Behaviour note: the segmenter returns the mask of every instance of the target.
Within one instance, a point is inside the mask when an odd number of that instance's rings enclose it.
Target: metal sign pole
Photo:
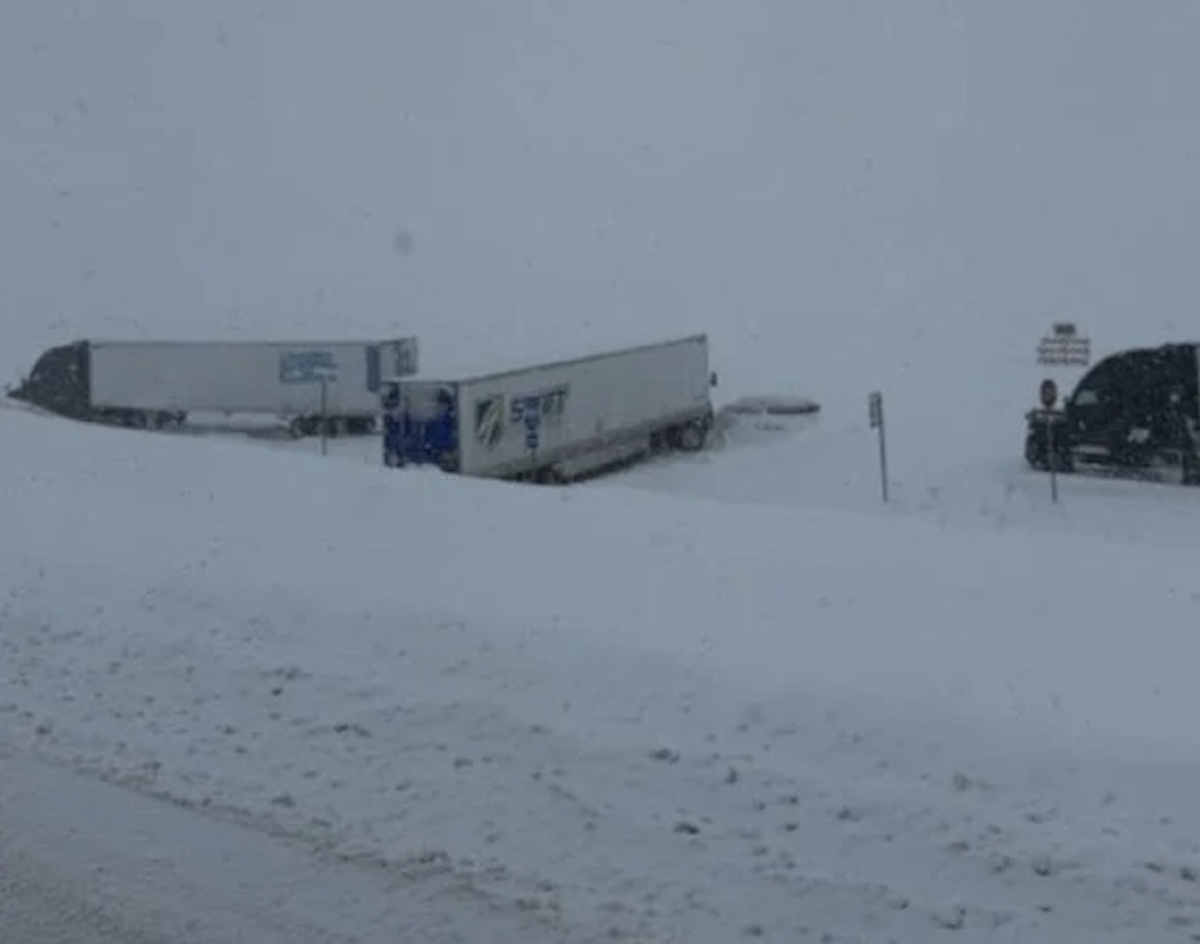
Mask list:
[[[324,371],[320,376],[320,395],[321,453],[323,457],[328,455],[328,434],[329,430],[328,409],[328,377]]]
[[[1059,500],[1058,491],[1058,468],[1057,445],[1055,439],[1055,426],[1053,412],[1048,410],[1046,414],[1046,432],[1050,475],[1051,495],[1052,503],[1057,504]]]
[[[886,504],[889,500],[889,484],[885,424],[881,404],[880,420],[878,433],[881,476],[881,489],[882,501]]]
[[[1073,447],[1069,433],[1071,426],[1067,421],[1070,410],[1069,401],[1061,411],[1057,409],[1059,394],[1057,383],[1049,377],[1042,381],[1039,396],[1044,413],[1047,467],[1049,471],[1052,503],[1057,504],[1059,500],[1058,476],[1060,469],[1059,451],[1061,438],[1065,454],[1070,459]],[[1042,338],[1037,349],[1037,363],[1042,366],[1084,368],[1091,363],[1091,346],[1089,337],[1080,334],[1074,322],[1062,321],[1054,324],[1050,333]],[[1064,427],[1062,433],[1056,430],[1058,416],[1062,416]],[[1067,471],[1074,467],[1068,461]]]
[[[1045,423],[1047,458],[1047,465],[1050,475],[1051,493],[1052,503],[1058,504],[1058,447],[1055,434],[1055,410],[1058,400],[1058,390],[1057,385],[1052,378],[1046,378],[1042,383],[1039,390],[1039,398],[1042,406]]]
[[[889,500],[887,456],[883,398],[881,392],[872,392],[869,397],[869,415],[871,427],[877,430],[878,436],[882,500],[886,504]]]

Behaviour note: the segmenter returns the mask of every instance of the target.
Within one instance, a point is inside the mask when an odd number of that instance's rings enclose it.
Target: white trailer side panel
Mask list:
[[[701,335],[680,340],[459,382],[459,447],[462,472],[471,475],[486,475],[529,459],[533,450],[528,447],[525,414],[532,409],[541,411],[537,450],[544,458],[567,453],[583,444],[661,426],[675,418],[683,419],[703,415],[710,406],[709,364],[707,338]]]
[[[382,342],[93,342],[90,346],[91,398],[94,407],[147,410],[299,415],[319,412],[322,392],[316,370],[328,369],[327,407],[331,415],[370,414],[377,410],[378,373],[406,375],[416,371],[416,346],[414,338]]]

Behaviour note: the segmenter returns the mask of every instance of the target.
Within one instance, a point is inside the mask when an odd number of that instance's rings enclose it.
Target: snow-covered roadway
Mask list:
[[[441,944],[488,941],[497,944],[570,941],[542,921],[437,879],[323,856],[285,837],[274,836],[50,766],[18,750],[0,745],[0,940],[5,944],[394,944],[400,940]]]

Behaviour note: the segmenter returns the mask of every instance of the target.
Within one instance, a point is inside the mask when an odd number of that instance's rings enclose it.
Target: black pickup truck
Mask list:
[[[1136,348],[1112,354],[1092,366],[1060,406],[1030,410],[1026,415],[1025,460],[1031,467],[1042,471],[1051,468],[1051,441],[1058,471],[1071,472],[1089,466],[1126,474],[1174,470],[1184,484],[1200,484],[1200,343],[1173,343],[1151,348]]]

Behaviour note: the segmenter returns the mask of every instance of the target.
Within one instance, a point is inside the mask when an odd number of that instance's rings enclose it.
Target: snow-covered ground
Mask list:
[[[952,940],[968,929],[980,940],[1169,941],[1200,931],[1200,818],[1194,683],[1198,594],[1185,535],[1169,531],[1153,543],[1011,529],[941,527],[912,517],[725,504],[612,488],[547,490],[397,472],[228,443],[87,428],[4,411],[3,641],[0,712],[6,736],[71,766],[218,813],[251,817],[350,855],[377,857],[399,871],[421,868],[526,906],[564,927],[632,940]]]
[[[1052,320],[1074,319],[1101,354],[1127,344],[1200,337],[1195,302],[1200,18],[1186,2],[925,0],[894,4],[616,0],[607,4],[215,1],[201,5],[24,0],[0,11],[0,253],[0,375],[14,381],[44,346],[78,337],[419,335],[426,362],[543,356],[569,348],[707,330],[724,400],[768,392],[817,398],[822,414],[769,430],[744,421],[704,455],[655,462],[579,488],[534,489],[383,470],[376,442],[295,443],[99,430],[6,407],[0,417],[0,744],[175,802],[196,815],[274,830],[329,855],[369,864],[434,903],[465,896],[496,918],[479,939],[659,942],[1159,942],[1200,940],[1200,731],[1195,727],[1200,506],[1192,489],[1070,477],[1051,506],[1046,479],[1021,466],[1022,417],[1041,377],[1032,350]],[[866,394],[886,393],[892,502],[882,507]]]
[[[487,941],[499,944],[558,944],[563,938],[539,916],[514,904],[492,899],[450,877],[422,869],[381,870],[376,863],[315,850],[303,839],[263,831],[258,825],[201,819],[188,804],[168,802],[104,783],[59,764],[48,764],[0,744],[0,928],[5,944],[395,944],[396,940],[451,944]]]

